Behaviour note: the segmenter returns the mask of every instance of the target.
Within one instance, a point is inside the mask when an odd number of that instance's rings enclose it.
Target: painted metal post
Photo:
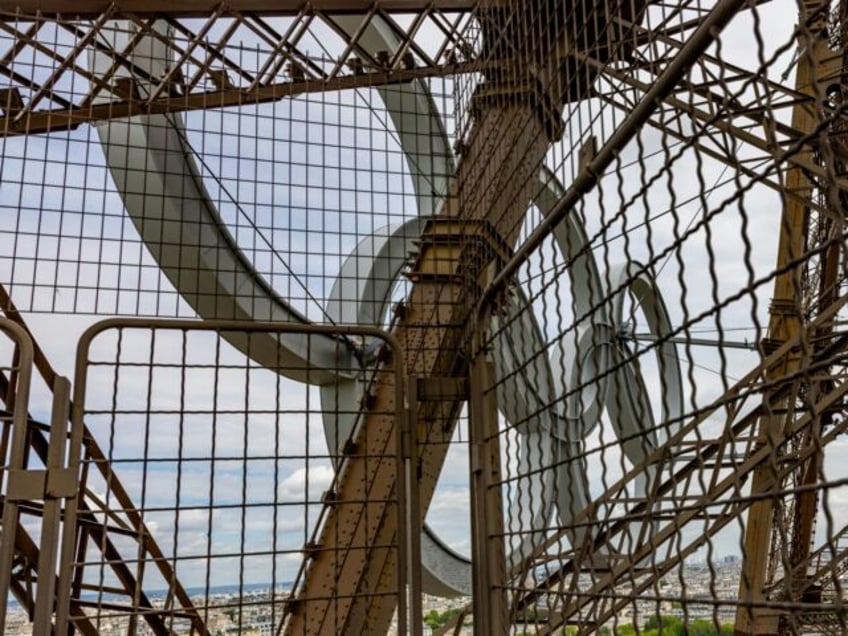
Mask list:
[[[16,493],[16,485],[25,468],[27,444],[28,408],[34,354],[32,340],[23,328],[9,320],[3,318],[0,322],[0,330],[4,331],[14,343],[16,348],[16,360],[17,382],[12,420],[12,439],[7,471],[7,487],[3,503],[2,528],[3,539],[0,543],[0,629],[5,629],[6,613],[12,568],[15,552],[17,527],[19,516],[18,501],[25,496],[22,492],[20,498]],[[26,483],[20,483],[24,491]]]
[[[59,552],[59,536],[62,501],[67,496],[75,496],[77,486],[76,473],[64,469],[64,465],[70,402],[70,381],[66,378],[59,376],[54,380],[53,391],[54,396],[46,466],[47,474],[38,565],[38,578],[33,625],[33,634],[49,634],[51,630],[56,584],[57,557]]]
[[[485,348],[476,347],[470,374],[469,426],[470,478],[472,509],[471,515],[473,568],[473,620],[475,636],[497,636],[508,632],[506,593],[505,555],[500,470],[500,453],[497,398],[494,377],[494,367]],[[482,342],[484,331],[480,320],[477,332],[478,343]]]
[[[420,513],[420,504],[418,472],[417,416],[418,404],[416,383],[406,379],[406,402],[397,412],[402,421],[401,428],[401,442],[402,452],[400,458],[402,465],[401,471],[406,474],[406,502],[404,509],[407,515],[407,537],[399,537],[399,542],[405,542],[409,561],[408,576],[409,613],[411,624],[410,632],[412,636],[419,636],[423,631],[422,586],[422,554],[421,547],[422,517]]]

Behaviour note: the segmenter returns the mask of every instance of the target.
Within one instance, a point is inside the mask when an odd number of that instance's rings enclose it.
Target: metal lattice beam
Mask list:
[[[278,17],[260,17],[255,6],[244,3],[246,7],[210,5],[199,20],[181,21],[179,8],[160,14],[108,6],[90,20],[82,20],[74,10],[56,15],[44,6],[36,18],[24,14],[0,13],[0,60],[0,73],[9,83],[0,93],[0,136],[73,129],[83,123],[130,116],[264,103],[303,93],[402,83],[422,78],[482,70],[465,35],[471,22],[468,12],[442,10],[440,3],[429,3],[412,15],[398,15],[382,5],[367,5],[352,36],[338,25],[337,5],[319,3],[276,12]],[[172,64],[161,76],[152,77],[132,61],[145,53],[137,49],[153,37],[167,46]],[[374,52],[366,43],[376,30],[389,35],[392,50]],[[93,70],[92,53],[111,62]],[[242,58],[245,54],[255,61],[248,69]]]
[[[116,3],[100,0],[81,0],[70,2],[60,0],[0,1],[0,11],[9,14],[34,15],[38,14],[49,15],[63,14],[67,16],[92,17],[108,12],[116,5],[122,11],[139,15],[151,15],[165,13],[177,17],[204,16],[212,14],[225,3],[217,2],[201,2],[190,0],[172,2],[165,0],[142,1],[136,0],[125,0]],[[301,12],[305,4],[309,4],[313,10],[334,13],[362,13],[377,9],[395,12],[415,12],[433,9],[444,11],[468,11],[478,4],[478,0],[316,0],[306,3],[301,0],[234,0],[225,4],[234,11],[258,13],[269,15],[293,15]]]
[[[600,578],[590,590],[580,590],[576,584],[580,574],[598,562],[605,549],[615,538],[631,531],[626,521],[611,519],[605,523],[602,511],[613,505],[616,499],[644,467],[636,467],[599,497],[591,508],[579,514],[574,523],[600,523],[601,529],[588,546],[577,546],[572,557],[530,589],[516,596],[512,611],[521,612],[551,592],[561,595],[544,633],[549,633],[583,613],[591,614],[601,625],[630,601],[626,598],[615,599],[609,592],[626,579],[634,586],[634,595],[648,589],[659,579],[765,495],[739,497],[734,487],[770,461],[770,448],[754,445],[758,417],[768,408],[761,403],[751,408],[744,405],[753,395],[764,394],[764,401],[774,402],[794,393],[797,378],[792,375],[765,382],[762,373],[799,346],[800,337],[782,347],[719,399],[714,406],[686,425],[661,448],[645,461],[646,465],[662,462],[682,442],[711,414],[722,410],[730,415],[720,436],[714,440],[703,439],[682,467],[676,470],[673,479],[661,481],[652,488],[653,499],[663,501],[671,515],[655,527],[652,515],[644,515],[654,502],[636,502],[621,519],[645,518],[644,527],[650,536],[638,549],[610,564],[609,573]],[[706,461],[724,457],[743,458],[732,463],[732,471],[722,470],[717,462],[709,481],[711,487],[696,500],[665,499],[676,484],[685,482],[702,470]],[[821,412],[841,402],[848,391],[848,383],[843,382],[827,395],[823,395],[813,412]],[[669,543],[678,537],[679,529],[695,521],[704,521],[703,530],[673,550],[669,550]],[[848,337],[843,333],[821,364],[844,359]],[[786,423],[786,438],[814,425],[815,418],[806,416]],[[839,439],[845,428],[844,421],[821,438],[822,447]],[[653,566],[637,579],[628,578],[638,571],[637,564],[648,555],[653,555]],[[809,326],[810,330],[832,317],[845,302],[845,298]],[[536,565],[544,561],[544,548],[554,544],[561,537],[561,533],[550,536],[538,551]],[[782,494],[781,479],[770,480],[765,491],[772,496]],[[798,449],[797,462],[815,452],[815,444]]]

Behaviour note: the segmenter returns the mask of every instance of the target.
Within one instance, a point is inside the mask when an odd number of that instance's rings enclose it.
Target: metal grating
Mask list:
[[[590,33],[582,22],[562,26],[594,39],[595,52],[610,58],[568,67],[562,84],[571,90],[588,82],[592,91],[567,97],[565,135],[574,149],[552,177],[540,179],[531,220],[522,219],[527,237],[478,305],[482,322],[492,314],[491,330],[477,341],[471,394],[482,409],[478,428],[472,411],[472,441],[489,448],[476,486],[479,556],[503,554],[505,567],[484,569],[476,593],[488,595],[492,630],[540,634],[645,631],[705,633],[737,629],[737,633],[845,632],[839,543],[845,521],[837,494],[847,483],[838,449],[845,424],[845,304],[843,164],[834,146],[842,136],[841,81],[840,12],[834,24],[825,4],[802,4],[800,26],[779,40],[770,7],[751,7],[724,27],[735,11],[731,3],[681,3],[672,7],[644,6],[639,15]],[[760,69],[745,71],[732,37],[740,32],[756,38]],[[783,87],[770,78],[789,58],[794,83]],[[490,506],[503,507],[505,518],[482,514]],[[815,567],[811,554],[824,555],[828,565]]]
[[[51,326],[54,313],[201,318],[206,322],[111,322],[80,362],[74,423],[85,426],[77,504],[65,503],[64,566],[77,574],[57,584],[59,604],[80,633],[191,631],[253,628],[259,614],[280,634],[375,633],[423,627],[479,633],[845,633],[846,545],[844,446],[846,375],[846,201],[844,1],[583,1],[378,3],[189,6],[177,1],[168,11],[86,2],[54,17],[49,2],[0,7],[3,153],[0,277],[12,297],[0,299],[10,318],[22,310]],[[447,490],[461,502],[447,523],[439,497]],[[283,496],[284,475],[303,474],[303,490]],[[238,589],[222,601],[212,590],[225,577]],[[449,539],[420,526],[428,511]],[[334,484],[322,497],[309,488],[323,477]],[[458,601],[433,601],[421,608],[420,591]]]
[[[333,546],[321,542],[326,507],[335,504],[339,485],[333,467],[344,472],[346,463],[359,452],[335,426],[342,419],[356,427],[358,411],[322,408],[318,389],[285,381],[285,363],[259,365],[227,342],[246,343],[246,348],[267,346],[267,338],[300,338],[308,348],[311,339],[332,336],[347,351],[349,338],[369,337],[386,364],[397,354],[374,328],[343,333],[328,329],[261,324],[122,321],[97,324],[80,341],[75,417],[84,419],[92,436],[106,441],[103,460],[83,456],[81,489],[100,500],[103,513],[76,526],[76,546],[69,566],[74,570],[71,607],[81,607],[97,633],[214,633],[226,631],[278,632],[287,615],[302,611],[292,600],[302,561],[321,558],[344,559]],[[393,630],[406,632],[407,596],[396,588],[358,592],[392,596],[397,609]],[[367,386],[389,382],[396,387],[398,406],[406,402],[402,377],[394,377],[388,363],[377,373],[359,379]],[[400,537],[405,537],[407,487],[401,488],[382,502],[398,519]],[[406,581],[410,566],[404,541],[381,546],[399,567],[397,580]],[[89,543],[109,535],[131,576],[116,571],[108,553],[93,550]],[[328,608],[330,621],[335,607],[349,602],[341,584],[322,591],[322,596],[333,599]],[[405,472],[395,465],[402,452],[388,448],[385,455],[365,457],[366,463],[392,464],[392,471]],[[371,416],[402,422],[405,414],[371,404]],[[131,556],[150,537],[159,544],[158,554]],[[112,471],[124,477],[120,493],[109,484]],[[342,371],[356,381],[356,366]],[[324,437],[335,431],[329,452]],[[143,519],[143,526],[127,523],[126,519]],[[97,465],[103,461],[109,467],[105,476]]]

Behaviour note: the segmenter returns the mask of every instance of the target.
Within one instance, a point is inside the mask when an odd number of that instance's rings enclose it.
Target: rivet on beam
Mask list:
[[[290,77],[294,81],[304,81],[305,77],[306,77],[304,68],[299,64],[295,62],[290,62],[287,67],[287,71]]]
[[[141,97],[135,79],[130,77],[119,77],[115,79],[111,89],[114,94],[121,99],[129,101],[139,100]]]
[[[207,73],[210,79],[218,90],[226,90],[235,88],[226,70],[222,69],[209,69]]]
[[[23,100],[19,91],[16,87],[9,87],[7,88],[0,89],[0,108],[5,116],[13,116],[23,110],[24,106]]]
[[[587,169],[596,156],[597,154],[597,140],[595,136],[590,136],[580,148],[578,152],[578,168],[581,170]]]

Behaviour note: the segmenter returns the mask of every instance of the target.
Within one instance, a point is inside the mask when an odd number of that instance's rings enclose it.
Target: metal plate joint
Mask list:
[[[559,100],[553,96],[550,90],[537,76],[529,81],[518,81],[512,80],[498,81],[479,86],[472,98],[471,107],[471,114],[476,120],[487,109],[509,103],[517,104],[522,103],[530,105],[546,130],[549,141],[553,143],[561,139],[564,133],[564,127]]]
[[[60,469],[34,470],[13,469],[9,473],[7,500],[17,502],[38,500],[55,499],[65,497],[74,497],[77,493],[77,483],[75,471],[67,468]]]
[[[467,400],[469,395],[469,383],[466,377],[435,377],[421,377],[417,378],[417,398],[419,402],[435,402]]]
[[[51,469],[47,471],[47,480],[45,494],[45,499],[71,497],[77,495],[77,484],[76,471],[70,468],[63,468],[59,469]]]
[[[512,250],[490,222],[479,219],[462,219],[454,217],[437,217],[428,221],[421,235],[418,251],[407,277],[414,282],[422,280],[437,280],[460,283],[471,281],[484,287],[488,282],[486,275],[492,269],[498,269],[511,258]]]

